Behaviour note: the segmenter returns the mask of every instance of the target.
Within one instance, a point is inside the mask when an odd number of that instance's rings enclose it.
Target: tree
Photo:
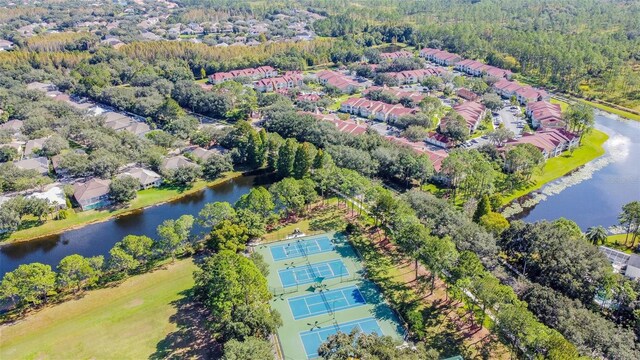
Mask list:
[[[109,258],[107,268],[108,266],[109,271],[117,276],[122,276],[139,267],[140,263],[130,254],[120,247],[116,246],[109,251]]]
[[[480,218],[485,215],[491,212],[492,211],[490,202],[489,197],[488,195],[483,195],[485,196],[482,196],[478,204],[473,216],[473,221],[475,222],[479,222]]]
[[[316,154],[316,148],[311,144],[307,142],[299,145],[296,151],[293,166],[293,177],[296,179],[301,179],[308,175],[309,171],[311,168],[314,158]]]
[[[297,149],[297,144],[296,139],[288,138],[282,146],[280,146],[278,153],[278,160],[276,169],[279,176],[283,178],[288,177],[293,175],[295,158],[296,153]]]
[[[92,286],[98,281],[102,273],[102,265],[104,260],[102,256],[91,258],[86,258],[80,255],[74,254],[66,257],[61,260],[57,268],[58,272],[57,277],[58,286],[64,290],[73,288],[76,293],[82,290],[83,288]]]
[[[270,186],[270,191],[275,200],[277,208],[285,211],[289,215],[292,213],[296,213],[303,209],[306,200],[300,190],[300,186],[296,180],[292,178],[286,178]]]
[[[202,176],[202,170],[200,166],[196,165],[187,165],[173,169],[165,170],[163,174],[170,182],[178,186],[184,187],[189,185],[196,181],[198,177]]]
[[[0,285],[0,293],[3,299],[10,299],[22,306],[38,305],[47,301],[47,294],[55,289],[56,275],[52,270],[50,266],[39,263],[32,263],[30,264],[22,264],[15,270],[5,274]]]
[[[0,163],[13,161],[13,160],[17,158],[18,152],[16,148],[9,146],[0,146]]]
[[[213,153],[205,161],[203,165],[203,174],[204,178],[210,181],[218,178],[224,173],[233,170],[233,166],[231,161],[228,156]]]
[[[210,311],[216,327],[224,326],[224,324],[232,319],[235,309],[243,305],[249,305],[265,303],[271,299],[271,294],[268,289],[266,279],[251,260],[240,254],[228,251],[222,251],[211,256],[198,265],[200,269],[195,273],[196,293],[201,300]]]
[[[233,207],[227,202],[215,202],[213,203],[207,203],[199,213],[197,222],[202,226],[209,228],[211,228],[215,226],[219,223],[225,220],[232,220],[236,217],[236,213]]]
[[[214,251],[218,252],[223,251],[229,251],[238,252],[244,250],[246,243],[249,238],[247,227],[242,224],[235,224],[228,220],[223,220],[214,227],[209,235],[207,242],[207,246]]]
[[[502,108],[503,104],[502,100],[500,96],[494,93],[489,93],[482,96],[482,103],[488,108],[493,111],[496,111]]]
[[[164,254],[169,254],[175,261],[176,252],[187,243],[194,221],[193,215],[183,215],[176,220],[165,220],[157,229],[157,233],[159,238],[157,244],[158,249]]]
[[[565,111],[563,115],[564,119],[569,126],[573,131],[577,131],[580,135],[580,142],[584,134],[590,131],[593,127],[595,123],[594,111],[591,107],[585,104],[579,102],[573,105],[572,105]]]
[[[274,360],[271,344],[267,341],[253,337],[248,337],[243,340],[245,341],[239,341],[233,338],[224,344],[224,351],[223,360],[243,360],[247,359],[258,360]]]
[[[418,263],[420,255],[425,249],[429,240],[429,232],[416,218],[410,217],[405,219],[400,219],[397,225],[397,231],[395,236],[395,240],[398,245],[410,258],[414,260],[415,275],[416,281],[418,278]]]
[[[496,212],[490,212],[482,216],[481,216],[478,223],[482,226],[488,231],[495,235],[499,235],[503,232],[509,227],[509,223],[505,217],[501,214]]]
[[[511,139],[515,138],[515,134],[510,130],[506,128],[499,128],[494,131],[488,134],[488,138],[491,143],[496,146],[500,147],[505,145]]]
[[[415,142],[418,141],[424,141],[424,140],[428,134],[428,130],[426,128],[419,126],[418,126],[413,125],[408,127],[403,131],[402,136],[405,137],[410,140]]]
[[[461,115],[454,111],[450,111],[441,121],[440,128],[441,132],[452,140],[457,143],[461,143],[465,141],[469,138],[470,133],[469,128],[465,119]]]
[[[259,133],[254,130],[249,132],[248,136],[247,151],[247,162],[251,167],[258,168],[263,166],[265,158],[265,149],[264,145],[263,140]]]
[[[140,182],[136,179],[127,175],[115,178],[109,185],[109,196],[114,202],[119,203],[125,203],[135,199],[137,194],[137,190],[140,186]]]
[[[60,154],[61,152],[69,147],[68,141],[59,135],[54,135],[45,140],[41,152],[44,156],[51,157]]]
[[[441,277],[446,273],[451,270],[457,261],[458,255],[455,245],[448,237],[429,236],[423,249],[419,252],[418,256],[420,259],[431,272],[431,293],[434,290],[436,277]]]
[[[146,264],[152,258],[153,254],[152,252],[154,243],[152,239],[146,236],[126,235],[121,241],[116,243],[114,246],[122,250],[127,254],[128,254],[140,264]]]
[[[440,358],[438,352],[432,349],[428,349],[421,343],[404,345],[400,342],[388,336],[382,336],[375,333],[368,334],[354,330],[348,334],[341,332],[331,335],[321,345],[317,352],[322,359],[330,360],[376,359],[413,360],[436,360]]]
[[[235,205],[236,210],[242,209],[255,213],[264,218],[269,217],[273,211],[275,207],[273,196],[266,188],[261,186],[252,188],[248,193],[240,197],[240,198]]]
[[[544,157],[540,151],[533,144],[520,144],[510,147],[505,156],[505,169],[516,177],[516,181],[529,180],[533,174],[535,169],[539,168],[544,162]]]
[[[633,234],[632,241],[632,247],[634,246],[638,228],[640,228],[640,201],[633,201],[626,204],[622,207],[622,211],[618,217],[619,223],[626,226],[625,246],[627,244],[630,233]]]

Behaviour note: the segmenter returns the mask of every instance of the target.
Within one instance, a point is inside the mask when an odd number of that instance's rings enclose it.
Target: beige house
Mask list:
[[[73,195],[75,200],[80,206],[83,211],[94,209],[106,206],[110,204],[109,193],[109,186],[111,182],[110,180],[106,180],[95,178],[83,183],[78,183],[74,185],[74,193]]]
[[[130,176],[136,179],[140,182],[140,189],[145,189],[153,187],[159,187],[162,183],[162,177],[154,171],[138,167],[136,167],[118,175],[117,177],[120,178],[124,176]]]

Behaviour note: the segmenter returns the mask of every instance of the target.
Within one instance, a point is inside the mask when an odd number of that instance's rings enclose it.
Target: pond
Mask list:
[[[564,217],[574,221],[584,230],[591,226],[601,225],[608,228],[618,224],[617,217],[623,205],[634,200],[640,200],[640,122],[620,119],[614,116],[597,112],[596,117],[596,128],[608,134],[609,138],[604,145],[606,154],[571,174],[548,184],[523,203],[538,203],[528,208],[515,217],[530,222],[546,219],[551,220]]]
[[[85,256],[107,255],[113,245],[127,235],[144,235],[155,238],[155,228],[165,220],[178,218],[182,215],[188,214],[196,216],[206,203],[220,201],[233,203],[254,186],[268,184],[270,179],[266,176],[242,176],[181,198],[175,201],[144,209],[116,218],[104,222],[92,224],[76,229],[34,240],[9,244],[0,247],[0,277],[16,268],[21,264],[39,262],[50,265],[54,268],[62,258],[72,254],[78,254]]]

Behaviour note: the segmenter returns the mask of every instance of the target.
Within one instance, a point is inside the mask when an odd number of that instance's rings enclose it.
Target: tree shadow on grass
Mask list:
[[[177,325],[178,329],[170,333],[156,345],[156,352],[149,357],[150,360],[161,359],[211,359],[220,358],[221,354],[221,346],[214,341],[208,326],[208,318],[209,312],[203,305],[194,300],[193,288],[182,292],[182,297],[171,304],[176,307],[177,312],[170,317],[170,321]]]

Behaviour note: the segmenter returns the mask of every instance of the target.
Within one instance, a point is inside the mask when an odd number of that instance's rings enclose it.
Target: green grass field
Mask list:
[[[194,283],[192,275],[196,267],[191,260],[180,260],[164,269],[130,278],[117,286],[89,292],[81,299],[66,302],[40,311],[14,324],[0,327],[0,359],[146,359],[155,354],[157,350],[164,351],[162,344],[167,335],[176,331],[178,327],[171,318],[177,311],[173,303],[183,298],[182,293],[192,287]]]
[[[182,189],[165,187],[148,189],[139,191],[137,197],[127,207],[115,210],[92,210],[81,212],[71,212],[67,218],[63,220],[48,220],[41,225],[19,230],[11,234],[4,242],[24,241],[47,235],[56,234],[66,230],[97,222],[104,221],[116,216],[122,215],[135,210],[162,203],[174,200],[186,195],[199,191],[207,187],[221,183],[239,175],[239,172],[230,172],[220,179],[210,182],[200,180],[193,184],[190,188]]]
[[[606,152],[602,146],[609,136],[603,132],[595,129],[583,137],[582,145],[571,154],[567,152],[560,156],[548,160],[544,166],[543,171],[531,177],[531,185],[508,195],[503,198],[503,204],[507,204],[513,200],[540,188],[547,183],[563,176],[575,169],[603,155]]]

